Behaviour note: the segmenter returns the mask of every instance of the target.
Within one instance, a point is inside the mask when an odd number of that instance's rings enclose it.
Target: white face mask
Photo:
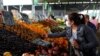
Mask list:
[[[66,21],[66,25],[67,27],[71,27],[71,24],[70,26],[69,21]]]

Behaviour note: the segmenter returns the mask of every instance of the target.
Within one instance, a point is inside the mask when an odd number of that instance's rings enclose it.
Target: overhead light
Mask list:
[[[89,0],[92,2],[94,0]]]

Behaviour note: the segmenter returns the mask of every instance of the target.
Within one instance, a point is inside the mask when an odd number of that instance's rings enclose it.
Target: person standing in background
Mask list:
[[[94,30],[95,34],[96,32],[96,26],[92,23],[91,23],[89,19],[89,15],[85,15],[85,24]]]
[[[96,16],[95,18],[93,15],[92,20],[89,21],[94,24],[96,27],[97,30],[98,26],[98,22],[96,18]]]
[[[100,17],[98,20],[98,31],[100,28]]]

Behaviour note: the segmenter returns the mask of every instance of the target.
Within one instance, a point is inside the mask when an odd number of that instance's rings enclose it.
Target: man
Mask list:
[[[95,34],[96,32],[96,26],[92,23],[89,21],[89,15],[85,15],[85,24],[87,25],[94,30]]]
[[[94,24],[96,26],[96,30],[98,26],[98,22],[96,18],[96,17],[93,16],[91,21],[90,22]]]

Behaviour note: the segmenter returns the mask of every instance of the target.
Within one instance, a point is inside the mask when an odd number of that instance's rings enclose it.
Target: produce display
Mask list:
[[[55,27],[51,27],[51,31],[52,33],[61,32],[64,30],[66,30],[58,26],[53,26]]]
[[[50,52],[54,52],[53,55],[59,54],[55,52],[58,52],[54,50],[56,50],[57,47],[59,50],[64,49],[66,50],[64,51],[59,55],[63,54],[61,55],[64,55],[64,53],[67,49],[68,43],[67,39],[66,39],[63,37],[58,37],[52,38],[50,37],[46,38],[43,36],[51,32],[62,32],[60,31],[65,30],[63,29],[58,27],[59,23],[56,21],[52,19],[46,19],[41,21],[35,22],[34,22],[30,24],[24,21],[19,18],[13,16],[15,24],[13,25],[0,24],[0,30],[4,29],[5,30],[9,32],[7,33],[11,32],[15,34],[16,37],[17,35],[17,37],[22,39],[26,41],[26,40],[30,43],[31,43],[30,45],[27,45],[31,48],[33,45],[32,44],[34,44],[33,42],[37,39],[40,38],[38,39],[42,39],[36,42],[37,43],[34,43],[39,45],[34,46],[36,47],[36,50],[33,51],[35,55],[39,56],[37,55],[39,54],[40,56],[39,52],[44,55],[44,54],[49,53],[50,50],[53,50]],[[50,43],[48,47],[44,45],[39,43],[42,43],[46,44]],[[10,38],[10,35],[7,37]],[[16,43],[18,42],[13,41],[15,42],[13,43]],[[17,44],[16,45],[15,47],[14,45],[15,49],[17,45]],[[66,55],[68,54],[66,53],[65,53]],[[24,45],[26,44],[21,44]],[[38,43],[37,42],[38,42],[40,42]]]
[[[66,39],[63,37],[55,37],[53,38],[47,38],[44,40],[51,42],[52,42],[60,46],[61,47],[62,47],[66,48],[68,45],[67,39]]]
[[[5,29],[11,32],[13,32],[16,33],[17,35],[20,36],[21,38],[23,38],[29,41],[31,41],[36,38],[42,37],[43,35],[48,34],[46,27],[43,26],[42,24],[39,23],[28,24],[24,22],[20,22],[19,20],[16,25],[13,26],[7,26],[5,25]],[[66,40],[62,37],[59,38],[59,37],[58,38],[56,37],[56,38],[48,38],[48,40],[45,41],[52,41],[52,42],[58,43],[59,45],[62,45],[62,46],[65,45],[66,46],[66,44],[67,43]],[[63,45],[62,44],[63,44]]]
[[[27,40],[32,40],[37,37],[41,37],[41,36],[46,34],[46,32],[42,25],[40,24],[28,24],[24,22],[19,22],[21,21],[17,22],[17,24],[12,26],[5,25],[5,27],[4,25],[5,29],[11,32],[13,32],[17,34],[18,36],[22,36],[21,37],[26,39]]]
[[[5,56],[11,56],[13,55],[9,52],[6,52],[2,55]]]
[[[53,27],[54,26],[58,26],[58,24],[55,20],[51,19],[44,19],[46,20],[39,21],[39,23],[44,25],[45,26]]]

